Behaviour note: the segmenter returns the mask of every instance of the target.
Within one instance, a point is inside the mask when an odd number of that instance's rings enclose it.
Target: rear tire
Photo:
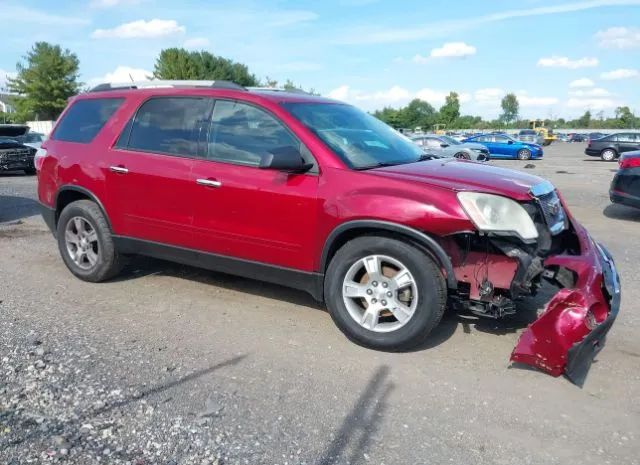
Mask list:
[[[100,282],[108,279],[119,273],[125,264],[124,257],[116,250],[109,225],[105,216],[97,204],[88,200],[80,200],[71,203],[65,207],[60,215],[57,226],[57,237],[59,250],[65,264],[76,277],[89,282]]]
[[[351,240],[336,252],[327,270],[325,286],[325,298],[331,317],[340,330],[351,340],[360,345],[376,349],[391,351],[407,350],[422,343],[439,323],[444,313],[446,300],[446,285],[442,274],[431,257],[412,245],[388,237],[365,236]]]
[[[530,150],[526,149],[522,149],[518,151],[517,156],[519,160],[528,160],[531,158],[531,154]]]
[[[601,159],[604,161],[614,161],[617,156],[617,154],[615,150],[611,149],[606,149],[601,152]]]

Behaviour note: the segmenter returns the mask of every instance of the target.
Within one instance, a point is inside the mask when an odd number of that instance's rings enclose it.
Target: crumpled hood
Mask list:
[[[532,186],[545,182],[542,178],[514,170],[455,159],[439,159],[422,162],[406,164],[368,170],[369,173],[402,180],[417,182],[457,191],[475,191],[491,193],[505,196],[522,201],[531,199],[529,192]]]

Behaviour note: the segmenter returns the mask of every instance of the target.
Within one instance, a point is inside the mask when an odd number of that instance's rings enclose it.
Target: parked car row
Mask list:
[[[599,157],[605,161],[613,161],[617,159],[626,152],[630,152],[640,150],[640,133],[624,132],[593,139],[589,139],[587,147],[585,149],[585,154],[594,157]]]

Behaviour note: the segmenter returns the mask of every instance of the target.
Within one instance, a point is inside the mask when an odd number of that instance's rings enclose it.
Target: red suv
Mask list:
[[[436,159],[379,120],[349,105],[308,94],[244,88],[229,82],[151,82],[144,86],[100,86],[72,100],[36,157],[39,196],[44,218],[56,237],[65,264],[78,278],[96,283],[117,275],[129,254],[142,254],[303,289],[326,304],[335,323],[352,341],[381,350],[404,350],[421,343],[441,319],[447,305],[493,319],[516,313],[515,300],[535,293],[544,278],[561,288],[549,303],[544,313],[524,332],[512,355],[512,360],[534,365],[554,375],[564,373],[580,384],[618,312],[620,296],[617,273],[610,255],[573,219],[553,185],[543,179],[515,171],[453,159]]]

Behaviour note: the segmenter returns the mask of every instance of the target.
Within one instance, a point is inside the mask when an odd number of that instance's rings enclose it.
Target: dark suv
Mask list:
[[[586,155],[599,157],[605,161],[612,161],[618,158],[622,153],[640,150],[640,133],[623,132],[595,139],[590,139],[585,150]]]
[[[72,100],[36,158],[39,196],[45,220],[55,235],[64,264],[80,279],[97,283],[117,275],[130,254],[143,254],[298,288],[325,302],[335,323],[352,341],[381,350],[403,350],[420,344],[440,321],[448,303],[458,310],[496,319],[516,313],[515,301],[536,292],[544,278],[563,288],[551,299],[545,312],[522,335],[511,359],[581,382],[620,308],[618,278],[611,257],[570,214],[554,186],[539,177],[458,159],[433,159],[412,142],[372,116],[346,104],[307,94],[244,88],[229,82],[151,82],[144,87],[103,85]]]

